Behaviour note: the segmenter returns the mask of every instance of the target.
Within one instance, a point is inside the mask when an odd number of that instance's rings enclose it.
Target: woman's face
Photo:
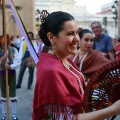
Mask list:
[[[59,32],[58,36],[56,37],[54,37],[54,49],[56,53],[63,56],[67,56],[71,54],[75,54],[77,51],[77,47],[79,40],[78,30],[77,25],[75,21],[68,21],[66,22],[65,22],[63,26],[64,26],[63,30]]]
[[[82,51],[86,51],[86,52],[90,50],[92,48],[94,40],[93,41],[93,37],[92,33],[87,33],[83,34],[83,36],[80,40],[80,48]]]

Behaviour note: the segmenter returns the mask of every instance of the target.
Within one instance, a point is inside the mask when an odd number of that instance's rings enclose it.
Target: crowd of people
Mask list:
[[[31,66],[27,66],[27,60],[28,58],[32,58],[32,56],[28,49],[26,42],[23,36],[20,38],[18,35],[16,38],[7,34],[6,36],[7,52],[5,49],[5,36],[0,36],[0,76],[1,94],[1,102],[2,116],[1,120],[6,120],[6,101],[7,103],[6,94],[6,73],[5,69],[8,69],[8,75],[9,95],[11,102],[11,116],[12,120],[18,120],[17,116],[16,115],[16,106],[17,102],[16,89],[21,88],[22,81],[24,74],[25,71],[27,67],[28,67],[29,71],[28,83],[27,88],[30,89],[31,89],[32,83],[33,83],[34,71],[35,66]],[[39,56],[42,51],[44,47],[44,44],[41,40],[40,42],[40,38],[35,40],[34,35],[32,32],[28,32],[28,35],[31,42],[32,43],[37,55]],[[16,78],[16,68],[19,68],[19,73],[18,78]]]
[[[102,28],[101,24],[97,21],[91,23],[91,31],[88,29],[78,28],[73,16],[66,12],[58,11],[50,14],[44,15],[40,17],[42,21],[39,32],[38,31],[37,40],[32,32],[28,32],[28,36],[35,51],[39,57],[39,61],[37,65],[32,66],[27,66],[27,59],[30,58],[34,61],[32,55],[29,51],[27,44],[23,36],[22,37],[18,36],[15,39],[12,35],[9,39],[9,35],[7,35],[8,49],[5,53],[4,42],[4,36],[0,36],[0,74],[2,110],[2,116],[1,120],[6,120],[6,103],[5,80],[5,69],[8,69],[9,79],[9,96],[11,100],[12,114],[12,120],[18,120],[16,113],[16,105],[17,101],[16,90],[21,88],[23,76],[25,71],[27,67],[29,68],[29,74],[27,88],[31,89],[33,81],[35,66],[37,70],[36,75],[36,83],[34,92],[33,107],[33,112],[32,119],[35,120],[97,120],[103,120],[109,117],[120,114],[120,102],[119,100],[109,107],[96,111],[88,113],[82,113],[82,107],[84,95],[85,88],[91,76],[101,67],[115,60],[120,60],[120,38],[112,38],[108,35],[102,32]],[[17,79],[14,77],[16,76],[15,69],[19,66],[19,74]]]

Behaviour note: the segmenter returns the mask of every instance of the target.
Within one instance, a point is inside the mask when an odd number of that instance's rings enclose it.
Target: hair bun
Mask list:
[[[45,21],[45,20],[49,14],[47,11],[48,10],[43,10],[40,14],[40,18],[42,23],[46,22]]]

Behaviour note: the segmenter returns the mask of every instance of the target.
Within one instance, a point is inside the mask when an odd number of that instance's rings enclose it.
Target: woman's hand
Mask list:
[[[114,103],[114,104],[109,107],[99,110],[92,112],[87,113],[83,113],[76,115],[74,115],[72,120],[103,120],[109,117],[111,117],[115,115],[119,115],[120,113],[120,100],[118,100],[118,101]]]
[[[5,63],[5,67],[6,69],[10,69],[12,67],[7,63]]]

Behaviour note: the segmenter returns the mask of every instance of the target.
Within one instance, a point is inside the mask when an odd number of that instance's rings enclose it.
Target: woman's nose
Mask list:
[[[76,36],[75,34],[75,40],[78,41],[80,40],[78,33]]]
[[[90,41],[88,41],[88,45],[89,43],[90,45],[94,43]]]

